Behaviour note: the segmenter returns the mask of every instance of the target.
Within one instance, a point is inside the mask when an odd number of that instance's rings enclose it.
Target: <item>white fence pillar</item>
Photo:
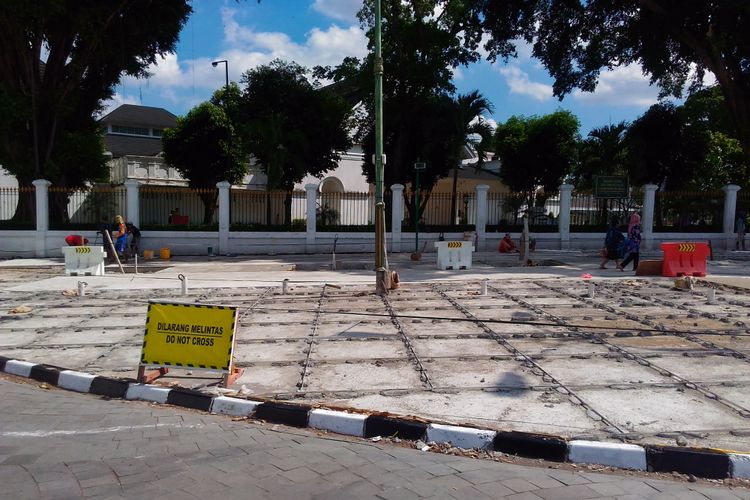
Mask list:
[[[558,219],[558,229],[560,236],[560,246],[561,250],[568,250],[570,247],[570,227],[572,199],[572,194],[574,186],[570,184],[563,184],[559,186],[560,204]]]
[[[734,248],[735,238],[734,228],[737,200],[737,194],[740,189],[738,185],[729,184],[721,187],[725,194],[722,231],[724,234],[726,249],[730,250]]]
[[[35,252],[36,257],[42,258],[47,256],[46,245],[46,238],[49,227],[49,200],[48,189],[51,184],[49,180],[39,179],[32,182],[35,187],[36,217]]]
[[[641,218],[642,244],[643,249],[652,250],[654,246],[653,235],[654,218],[655,206],[655,194],[658,188],[658,186],[654,184],[647,184],[643,186],[644,194]]]
[[[218,253],[221,255],[229,254],[229,239],[230,217],[230,192],[231,184],[225,180],[215,184],[219,190],[218,202],[219,216],[219,234]]]
[[[476,251],[486,251],[486,229],[488,214],[488,208],[487,193],[489,189],[489,186],[485,184],[476,185],[476,218],[475,229],[477,234]]]
[[[126,219],[137,227],[141,226],[140,225],[139,202],[139,190],[140,182],[133,179],[129,179],[123,183],[126,187]]]
[[[306,197],[306,253],[315,253],[316,228],[316,212],[317,190],[317,185],[312,183],[305,185]]]
[[[404,208],[404,201],[403,197],[404,185],[400,184],[395,184],[391,186],[392,198],[392,211],[391,234],[391,252],[401,252],[402,232],[402,224]]]

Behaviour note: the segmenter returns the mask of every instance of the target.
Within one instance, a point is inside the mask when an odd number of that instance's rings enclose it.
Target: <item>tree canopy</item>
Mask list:
[[[663,93],[679,97],[686,87],[691,91],[699,89],[707,70],[715,76],[723,94],[738,139],[743,146],[746,155],[750,160],[750,29],[750,2],[738,0],[711,0],[686,2],[682,0],[538,0],[513,1],[475,0],[468,3],[482,11],[484,27],[491,37],[486,46],[491,58],[515,56],[515,41],[520,39],[533,44],[533,53],[543,64],[554,78],[553,92],[561,98],[576,88],[586,91],[594,91],[601,70],[639,62],[653,83],[660,85]]]
[[[233,137],[233,128],[224,108],[211,102],[205,102],[195,107],[184,117],[178,117],[176,126],[164,131],[162,140],[166,162],[178,170],[182,176],[188,180],[191,187],[212,189],[201,195],[204,205],[204,224],[211,223],[215,209],[216,195],[215,190],[217,182],[226,181],[235,184],[241,181],[247,169],[247,155],[241,141]]]
[[[269,64],[259,66],[246,72],[242,80],[243,88],[239,106],[239,120],[248,151],[255,157],[268,178],[268,189],[290,190],[307,175],[319,176],[337,167],[341,152],[350,148],[352,144],[348,127],[351,108],[343,99],[324,88],[318,88],[306,78],[307,70],[296,63],[276,60]]]
[[[570,111],[560,111],[539,117],[512,116],[505,123],[499,124],[495,133],[496,151],[501,161],[501,178],[514,191],[532,193],[541,186],[547,192],[556,191],[564,176],[570,172],[577,158],[579,135],[579,121]]]
[[[24,185],[44,176],[58,185],[78,186],[106,175],[98,129],[94,116],[101,108],[102,102],[112,96],[113,88],[124,75],[145,76],[147,67],[156,61],[157,57],[173,50],[180,30],[192,11],[186,0],[43,0],[31,2],[0,0],[0,111],[3,115],[0,125],[0,163]]]

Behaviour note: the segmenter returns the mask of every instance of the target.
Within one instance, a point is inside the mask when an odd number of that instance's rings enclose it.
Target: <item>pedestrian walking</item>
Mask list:
[[[137,255],[139,251],[139,245],[141,237],[141,233],[138,227],[137,227],[131,222],[127,222],[125,225],[127,233],[132,236],[129,246],[130,251],[130,255]]]
[[[624,237],[622,233],[618,228],[617,219],[611,221],[611,223],[605,237],[605,245],[602,251],[602,261],[600,265],[600,269],[607,269],[606,265],[610,260],[614,260],[617,267],[619,267],[620,252]]]
[[[112,236],[115,241],[115,249],[117,253],[121,255],[124,254],[125,249],[127,242],[127,230],[124,221],[123,217],[120,215],[115,215],[115,228],[112,233]]]
[[[636,271],[639,264],[639,251],[642,238],[641,233],[640,217],[638,213],[633,213],[630,218],[630,222],[628,226],[628,235],[625,244],[625,248],[628,253],[626,258],[618,267],[619,271],[624,271],[624,269],[632,260],[633,264],[633,270]]]
[[[735,223],[735,230],[737,233],[736,250],[745,250],[746,218],[745,210],[740,210],[737,215]]]

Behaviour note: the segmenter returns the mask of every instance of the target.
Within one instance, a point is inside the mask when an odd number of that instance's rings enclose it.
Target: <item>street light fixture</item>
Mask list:
[[[229,108],[228,104],[229,94],[228,61],[228,60],[218,60],[211,63],[214,68],[218,66],[221,62],[225,65],[225,93],[223,101],[224,105],[224,109],[227,121],[227,148],[226,159],[227,175],[231,169],[231,144],[232,140],[231,133],[231,121],[229,115]],[[231,204],[230,209],[231,211]]]

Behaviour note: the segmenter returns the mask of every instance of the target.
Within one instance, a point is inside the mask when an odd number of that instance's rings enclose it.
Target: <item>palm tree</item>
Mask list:
[[[607,125],[592,129],[587,137],[581,144],[580,162],[574,171],[577,187],[591,187],[595,175],[624,175],[627,169],[626,164],[627,150],[625,142],[625,134],[629,125],[623,121],[614,125]]]
[[[451,223],[454,223],[457,217],[457,187],[458,173],[464,148],[474,149],[478,158],[476,168],[480,169],[484,163],[485,155],[491,143],[493,135],[493,129],[483,118],[484,113],[493,113],[493,105],[479,91],[475,90],[467,94],[460,95],[453,100],[455,112],[456,141],[454,149],[454,170],[451,203]]]

